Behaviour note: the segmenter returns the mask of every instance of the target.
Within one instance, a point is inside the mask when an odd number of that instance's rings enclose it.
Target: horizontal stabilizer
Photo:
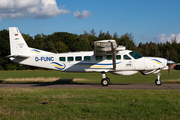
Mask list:
[[[17,58],[15,57],[24,58],[29,58],[31,56],[25,55],[9,55],[6,57],[11,58],[12,57]]]

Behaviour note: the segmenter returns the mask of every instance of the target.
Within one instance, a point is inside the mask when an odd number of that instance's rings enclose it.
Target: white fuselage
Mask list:
[[[122,46],[117,46],[117,44],[115,40],[106,40],[94,41],[94,51],[82,52],[73,52],[57,54],[29,47],[28,46],[18,28],[16,27],[9,27],[10,49],[10,53],[12,53],[8,56],[13,61],[20,64],[33,66],[38,67],[69,72],[100,72],[102,73],[102,77],[101,84],[104,86],[108,86],[109,82],[110,84],[110,79],[106,76],[106,72],[108,72],[119,75],[132,75],[137,73],[140,72],[144,75],[150,74],[153,73],[157,73],[157,79],[155,82],[156,85],[161,85],[162,83],[160,79],[160,75],[159,73],[163,68],[167,66],[167,60],[163,58],[155,57],[144,57],[141,55],[135,52],[130,50],[126,50],[126,47]]]
[[[136,59],[132,57],[129,53],[132,51],[128,50],[125,50],[123,51],[118,51],[116,54],[116,69],[114,70],[113,68],[112,59],[111,55],[101,56],[94,56],[94,52],[93,51],[83,52],[73,52],[57,54],[52,53],[44,54],[39,54],[38,52],[34,54],[27,58],[22,58],[18,57],[12,58],[10,59],[15,62],[20,64],[33,66],[51,69],[69,72],[109,72],[120,75],[130,75],[143,71],[147,71],[160,70],[164,68],[167,64],[167,60],[162,58],[154,57],[143,57]],[[128,55],[128,60],[127,58]]]

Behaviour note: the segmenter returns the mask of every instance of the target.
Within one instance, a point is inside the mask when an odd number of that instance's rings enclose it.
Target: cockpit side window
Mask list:
[[[143,56],[136,52],[133,51],[129,53],[134,59],[138,59],[143,57]]]
[[[124,55],[123,58],[125,60],[131,60],[131,59],[128,55]]]

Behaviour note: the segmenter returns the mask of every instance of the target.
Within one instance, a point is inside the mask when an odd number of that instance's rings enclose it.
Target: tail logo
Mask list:
[[[40,51],[39,50],[33,49],[34,50],[30,50],[34,53],[38,53],[39,55]]]
[[[61,70],[65,69],[66,65],[64,63],[60,64],[56,62],[52,62],[51,65],[52,63],[52,67],[53,65],[56,69]]]
[[[152,59],[152,61],[158,64],[162,64],[162,62],[156,59]]]

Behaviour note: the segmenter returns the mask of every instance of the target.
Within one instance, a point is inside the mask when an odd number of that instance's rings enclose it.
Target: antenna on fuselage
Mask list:
[[[54,47],[54,51],[56,52],[57,55],[58,53],[55,49]]]

